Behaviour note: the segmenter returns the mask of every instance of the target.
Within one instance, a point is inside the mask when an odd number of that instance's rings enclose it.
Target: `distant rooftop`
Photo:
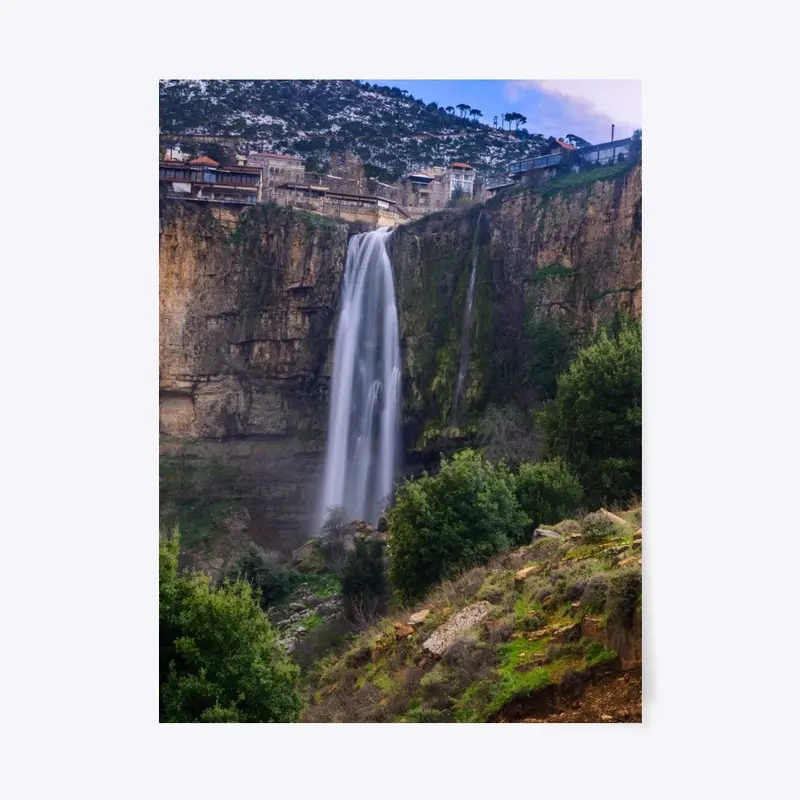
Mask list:
[[[219,163],[205,155],[200,156],[200,157],[190,161],[189,162],[190,165],[206,165],[215,167],[219,167]]]
[[[451,167],[457,168],[468,169],[472,169],[474,168],[470,165],[466,163],[460,162],[455,162],[451,164]]]

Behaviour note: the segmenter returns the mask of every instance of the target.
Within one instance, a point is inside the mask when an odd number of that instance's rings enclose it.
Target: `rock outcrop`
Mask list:
[[[435,630],[431,635],[422,645],[423,650],[440,657],[450,645],[460,636],[478,626],[488,615],[492,607],[487,601],[480,601],[468,606],[452,616],[449,620]]]

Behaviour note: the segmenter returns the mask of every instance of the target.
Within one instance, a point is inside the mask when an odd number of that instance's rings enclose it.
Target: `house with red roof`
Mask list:
[[[178,160],[164,160],[159,162],[159,184],[165,187],[166,197],[179,199],[240,204],[252,204],[260,201],[262,186],[262,171],[260,167],[233,165],[223,165],[204,154],[186,163]]]

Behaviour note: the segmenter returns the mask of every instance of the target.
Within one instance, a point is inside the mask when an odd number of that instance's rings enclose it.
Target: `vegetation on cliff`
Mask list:
[[[580,352],[568,369],[559,377],[556,398],[539,414],[539,421],[546,432],[550,451],[564,459],[575,471],[584,487],[589,505],[593,506],[623,501],[641,493],[642,357],[641,325],[623,316],[619,323],[621,327],[615,335],[602,330],[595,342]]]

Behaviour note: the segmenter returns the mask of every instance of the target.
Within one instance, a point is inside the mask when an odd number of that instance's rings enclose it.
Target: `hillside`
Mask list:
[[[531,543],[435,587],[425,600],[409,609],[397,609],[358,636],[345,653],[328,653],[312,671],[304,722],[473,722],[498,721],[563,722],[641,722],[641,506],[615,516],[606,510],[537,530]]]
[[[542,152],[547,141],[543,136],[521,131],[498,130],[437,106],[435,102],[427,104],[404,95],[399,89],[351,81],[312,80],[308,81],[168,80],[160,83],[160,133],[241,135],[240,150],[245,153],[251,150],[296,154],[308,158],[310,169],[324,166],[331,152],[352,149],[368,164],[367,174],[395,179],[403,173],[430,164],[444,164],[458,160],[492,171],[508,162]]]

